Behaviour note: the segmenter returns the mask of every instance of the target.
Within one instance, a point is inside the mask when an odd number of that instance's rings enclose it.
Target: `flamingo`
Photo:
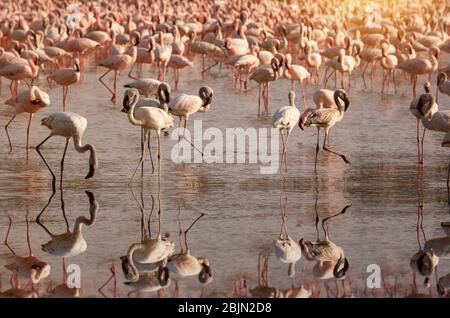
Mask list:
[[[156,46],[154,54],[155,56],[155,62],[157,63],[158,67],[158,80],[163,81],[165,80],[166,70],[167,72],[167,66],[169,62],[171,54],[172,54],[172,46],[170,45],[165,45],[163,39],[163,34],[161,31],[159,34],[159,45]]]
[[[69,141],[73,138],[74,147],[77,152],[82,153],[88,151],[90,152],[89,161],[89,171],[85,178],[88,179],[94,176],[98,163],[95,146],[91,144],[82,145],[82,138],[87,125],[87,119],[75,113],[67,112],[57,112],[46,117],[41,120],[41,125],[45,126],[50,129],[50,133],[36,148],[36,150],[51,174],[52,176],[52,187],[54,192],[56,180],[55,175],[40,151],[40,147],[52,137],[57,136],[65,137],[66,141],[63,154],[61,161],[61,174],[60,181],[62,185],[64,166],[64,161]]]
[[[10,137],[8,131],[8,127],[16,117],[18,115],[22,113],[29,113],[29,118],[27,128],[26,151],[28,156],[29,140],[31,122],[33,115],[40,110],[50,105],[50,100],[49,95],[35,86],[32,86],[30,90],[21,93],[5,101],[5,104],[10,105],[15,107],[15,111],[12,117],[5,126],[5,130],[7,135],[10,148],[10,154],[12,151],[12,145]]]
[[[13,97],[18,94],[19,82],[20,80],[24,80],[28,87],[31,88],[31,84],[27,82],[27,79],[33,79],[38,76],[39,68],[35,63],[37,58],[29,58],[27,63],[12,63],[5,66],[0,69],[0,75],[6,78],[11,80],[10,90]],[[14,84],[15,86],[13,90]]]
[[[416,96],[416,87],[417,83],[418,75],[429,74],[435,72],[438,68],[438,62],[437,57],[438,59],[439,50],[436,46],[429,49],[429,55],[430,59],[422,58],[413,58],[406,61],[397,65],[397,68],[401,69],[408,73],[412,75],[413,79],[413,93],[414,99]]]
[[[302,96],[304,105],[306,106],[307,105],[306,100],[303,81],[310,78],[310,73],[303,67],[304,66],[291,64],[292,60],[292,56],[288,53],[285,57],[285,64],[284,77],[289,80],[291,81],[291,90],[294,90],[294,81],[299,81],[301,88]]]
[[[67,96],[68,94],[69,86],[79,82],[80,80],[80,68],[79,59],[75,58],[72,62],[72,68],[66,68],[60,69],[55,72],[47,78],[50,82],[52,80],[63,87],[63,111],[66,111]]]
[[[416,117],[417,123],[417,144],[418,158],[418,162],[419,164],[423,164],[424,160],[424,140],[427,127],[424,127],[423,133],[421,141],[420,140],[420,129],[419,127],[422,116],[418,109],[419,97],[416,97],[411,101],[410,106],[410,112]],[[424,85],[424,89],[425,93],[429,94],[431,86],[430,82],[426,82]],[[432,107],[437,111],[438,106],[435,102]]]
[[[389,91],[389,81],[391,76],[392,76],[395,90],[395,93],[397,93],[397,88],[395,78],[395,69],[398,64],[398,60],[396,56],[391,54],[388,54],[388,46],[385,42],[381,44],[382,54],[382,58],[380,59],[380,63],[383,69],[387,71],[386,72],[385,76],[383,73],[382,82],[382,87],[381,94],[383,94],[386,80],[387,80],[388,89]]]
[[[440,72],[437,77],[437,81],[436,98],[436,103],[438,100],[438,93],[440,92],[450,96],[450,81],[448,81],[448,78],[446,73],[442,72]]]
[[[334,91],[326,89],[319,89],[314,92],[313,96],[313,100],[316,106],[316,108],[306,108],[301,114],[299,121],[299,127],[303,130],[304,130],[303,126],[309,114],[317,109],[324,108],[336,108],[336,105],[334,101],[333,94],[334,96]]]
[[[317,81],[317,85],[319,82],[319,69],[322,63],[322,57],[319,53],[315,52],[312,52],[312,48],[309,44],[306,47],[306,54],[305,58],[307,66],[311,69],[313,69],[313,75],[316,75]],[[313,76],[311,76],[311,81],[313,78]]]
[[[161,202],[159,194],[158,197],[159,206],[158,217],[159,230],[156,238],[151,238],[150,225],[150,218],[148,221],[148,233],[144,230],[143,236],[141,242],[132,244],[129,248],[127,255],[121,257],[122,263],[122,268],[128,281],[133,282],[138,282],[140,278],[146,274],[156,271],[159,267],[166,262],[168,257],[173,253],[175,246],[174,242],[168,240],[161,235]],[[144,209],[143,204],[136,200],[140,207],[143,219],[142,220],[142,225],[145,223],[144,218]],[[153,196],[152,197],[152,214],[154,205]]]
[[[112,95],[111,100],[114,104],[116,100],[116,90],[117,76],[118,72],[124,69],[131,67],[136,60],[137,52],[136,42],[134,44],[128,51],[129,54],[125,54],[111,55],[99,62],[98,65],[104,67],[108,69],[104,74],[99,77],[99,81],[107,88]],[[114,80],[113,91],[105,82],[104,84],[103,79],[110,71],[114,71]],[[131,77],[129,72],[129,77]]]
[[[90,217],[80,216],[76,219],[73,230],[70,230],[66,222],[66,232],[61,234],[54,234],[47,229],[41,221],[41,217],[49,204],[43,209],[37,217],[36,221],[47,233],[52,239],[46,243],[41,245],[42,251],[49,253],[51,255],[63,257],[63,264],[64,262],[64,258],[70,258],[81,254],[87,250],[87,244],[82,232],[82,225],[90,226],[95,223],[99,207],[94,194],[89,191],[85,191],[88,198],[90,207],[89,210]],[[65,217],[64,199],[61,197],[61,206],[64,217]],[[63,191],[61,191],[62,196]]]
[[[144,141],[150,130],[155,130],[157,134],[158,146],[158,168],[159,174],[160,177],[161,167],[160,134],[161,130],[173,127],[173,118],[168,113],[161,109],[156,107],[139,107],[134,111],[139,99],[139,91],[134,88],[126,90],[123,102],[123,107],[121,111],[128,114],[128,118],[131,124],[142,127],[144,130]],[[130,180],[129,185],[131,183],[137,170],[144,160],[145,151],[145,147],[142,147],[142,152],[140,160]]]
[[[193,62],[188,59],[187,57],[180,55],[176,55],[172,54],[170,57],[169,61],[167,66],[170,68],[173,68],[174,72],[174,76],[175,88],[176,91],[178,89],[179,77],[179,70],[184,68],[187,67],[191,67],[191,69],[194,65]]]
[[[138,89],[139,93],[145,97],[149,97],[156,96],[157,92],[158,92],[158,88],[161,83],[161,81],[155,79],[149,78],[145,78],[143,79],[139,79],[124,85],[125,88],[134,88]]]
[[[345,213],[347,209],[351,207],[351,205],[346,205],[341,212],[323,219],[322,222],[322,227],[325,233],[325,239],[320,241],[319,236],[316,241],[306,241],[302,238],[299,242],[302,252],[306,259],[315,261],[321,265],[321,267],[331,264],[333,265],[333,277],[339,279],[344,278],[349,268],[349,262],[345,256],[343,248],[335,244],[331,239],[325,225],[329,220],[337,216]],[[316,226],[319,219],[316,213]],[[321,278],[324,278],[323,274]]]
[[[179,117],[179,126],[181,126],[181,120],[184,119],[184,126],[183,137],[184,139],[187,121],[192,114],[199,112],[206,112],[210,109],[214,93],[211,87],[204,86],[199,89],[199,96],[183,94],[170,101],[168,105],[169,112],[173,115]],[[194,148],[198,150],[192,143],[191,144]]]
[[[279,60],[274,57],[271,61],[270,66],[265,65],[258,68],[251,74],[250,79],[255,81],[259,84],[258,103],[258,117],[260,114],[260,101],[262,95],[264,102],[265,113],[268,114],[268,109],[269,81],[276,81],[280,76],[280,68],[281,64]],[[260,89],[263,85],[262,90]]]
[[[203,284],[207,284],[211,282],[213,278],[211,266],[208,259],[205,257],[195,257],[190,252],[187,241],[187,235],[189,231],[197,221],[205,215],[203,213],[193,221],[193,222],[184,232],[184,237],[185,249],[182,247],[180,252],[169,257],[166,267],[161,266],[158,271],[158,278],[161,282],[165,282],[170,276],[174,276],[177,278],[183,278],[191,276],[198,276],[198,280]],[[182,242],[180,242],[181,246]]]
[[[323,144],[323,150],[334,154],[340,156],[345,163],[350,164],[350,163],[344,155],[336,152],[327,148],[326,143],[328,137],[329,131],[334,125],[342,120],[345,112],[350,104],[348,96],[344,90],[336,90],[334,93],[334,101],[338,109],[324,108],[318,109],[312,112],[307,118],[304,125],[307,127],[312,126],[317,127],[317,142],[316,146],[315,167],[315,171],[317,168],[317,156],[319,149],[319,136],[321,128],[325,130],[325,136]],[[341,100],[344,102],[344,106],[338,101]]]
[[[9,220],[9,224],[4,243],[5,245],[10,251],[14,257],[13,262],[5,265],[7,269],[20,276],[25,278],[30,279],[33,284],[37,284],[42,280],[49,276],[51,268],[47,262],[41,260],[34,256],[32,252],[29,234],[29,230],[28,211],[26,214],[27,237],[27,241],[29,253],[28,256],[18,256],[8,242],[9,233],[12,226],[12,220],[10,216],[8,216]]]
[[[155,42],[154,38],[151,38],[148,42],[148,47],[146,48],[139,47],[137,50],[136,60],[135,61],[131,67],[130,72],[132,75],[132,71],[135,65],[138,64],[138,72],[137,79],[139,79],[141,74],[143,64],[147,64],[150,65],[154,62],[155,58],[155,54],[154,50],[155,46]],[[137,37],[136,43],[140,43],[140,33],[136,31],[134,32],[133,32],[131,36],[133,36]]]
[[[286,150],[288,138],[292,130],[295,126],[299,120],[300,116],[300,111],[296,108],[295,103],[295,91],[290,91],[288,96],[289,100],[289,106],[285,106],[281,108],[275,112],[272,118],[272,123],[273,127],[278,129],[280,133],[282,140],[283,144],[282,153],[282,163],[283,161],[283,156],[285,159],[285,168],[287,173],[287,152]],[[284,139],[283,130],[287,131],[286,132],[286,136]]]

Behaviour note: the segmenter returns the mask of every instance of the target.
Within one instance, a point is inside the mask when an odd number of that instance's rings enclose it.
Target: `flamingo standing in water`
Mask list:
[[[210,109],[214,92],[209,86],[204,86],[199,89],[199,96],[183,94],[170,101],[168,105],[169,112],[175,116],[179,117],[179,128],[181,125],[181,120],[184,119],[184,124],[183,137],[184,139],[186,127],[189,116],[197,112],[206,112]],[[198,150],[189,140],[188,142],[203,155],[202,151]]]
[[[155,54],[155,60],[158,66],[158,80],[164,82],[168,63],[169,63],[172,52],[172,46],[170,45],[165,45],[163,39],[163,34],[161,31],[159,34],[159,44],[155,49],[154,56]]]
[[[301,114],[299,121],[299,125],[300,129],[304,130],[304,124],[309,114],[317,109],[324,108],[336,108],[336,105],[334,101],[333,94],[334,96],[334,91],[326,89],[320,89],[316,91],[315,91],[313,95],[313,100],[316,106],[316,108],[312,108],[310,107],[305,109]]]
[[[67,96],[69,90],[69,86],[79,82],[80,80],[80,66],[78,58],[74,58],[72,62],[72,68],[66,68],[60,69],[55,72],[50,76],[48,78],[49,82],[52,80],[56,82],[57,84],[62,86],[63,90],[63,111],[66,111]]]
[[[89,171],[85,178],[88,179],[94,176],[98,164],[95,147],[91,144],[82,145],[82,138],[87,125],[87,119],[75,113],[67,112],[56,112],[47,117],[46,117],[41,120],[41,124],[51,130],[50,134],[36,147],[36,150],[46,165],[52,176],[52,187],[55,192],[55,187],[56,179],[55,175],[40,151],[40,147],[53,136],[61,136],[66,138],[65,146],[61,162],[61,174],[60,181],[62,186],[65,156],[70,139],[73,138],[74,147],[77,152],[82,153],[88,151],[90,152],[89,161]]]
[[[421,141],[420,139],[420,121],[422,117],[418,109],[419,97],[416,97],[411,101],[410,106],[410,111],[416,119],[417,121],[417,143],[418,159],[418,163],[423,165],[424,161],[424,142],[425,134],[427,129],[425,126],[424,128]],[[424,90],[426,94],[430,93],[431,86],[430,82],[426,82],[424,85]],[[432,106],[437,110],[437,105],[436,103]]]
[[[291,81],[291,90],[294,90],[294,81],[299,81],[301,87],[301,91],[304,105],[306,108],[307,102],[306,104],[306,99],[303,81],[310,78],[310,74],[306,69],[306,68],[300,65],[295,65],[290,62],[292,62],[292,58],[291,54],[287,53],[285,57],[285,69],[284,74],[285,78],[286,78]]]
[[[285,158],[285,169],[287,173],[287,152],[286,150],[288,138],[292,130],[295,126],[299,120],[300,116],[300,111],[296,108],[295,103],[295,92],[290,90],[289,95],[289,106],[285,106],[276,111],[273,116],[272,121],[273,127],[278,129],[280,133],[282,140],[283,144],[282,153],[282,163]],[[283,130],[287,131],[286,132],[286,137],[284,138]]]
[[[167,65],[169,68],[173,68],[174,72],[174,76],[175,88],[176,91],[178,89],[179,77],[179,70],[184,68],[187,67],[191,67],[191,69],[194,65],[193,62],[188,59],[187,57],[180,55],[176,55],[172,54]]]
[[[275,56],[271,61],[269,66],[265,65],[258,68],[251,74],[250,79],[255,81],[259,84],[258,103],[258,117],[260,114],[260,106],[261,96],[263,97],[263,101],[264,105],[265,113],[268,114],[269,92],[269,81],[276,81],[280,76],[280,69],[281,63]],[[262,85],[262,90],[260,89]]]
[[[10,148],[10,152],[12,152],[12,145],[10,137],[8,131],[8,127],[11,123],[16,117],[18,115],[22,113],[28,113],[29,117],[27,129],[26,150],[27,156],[28,154],[29,140],[31,121],[34,114],[43,108],[50,105],[50,99],[47,93],[34,86],[33,85],[29,91],[25,91],[5,101],[6,105],[10,105],[15,107],[15,111],[13,116],[8,122],[5,126],[5,130],[8,138]]]
[[[413,79],[413,93],[414,99],[416,96],[416,88],[418,77],[418,75],[431,74],[435,72],[438,68],[438,61],[437,59],[439,54],[439,50],[436,46],[429,49],[429,59],[423,58],[413,58],[406,61],[397,65],[397,69],[398,68],[412,75]]]
[[[129,54],[123,54],[111,55],[106,58],[98,63],[99,67],[100,66],[106,67],[108,69],[103,75],[99,77],[99,81],[107,88],[112,95],[111,100],[114,103],[116,100],[116,91],[117,75],[119,71],[123,70],[132,66],[136,60],[137,54],[137,46],[138,42],[134,42],[132,46],[128,51]],[[107,84],[103,82],[103,79],[110,71],[114,71],[114,79],[113,90]],[[131,77],[129,72],[128,76]]]
[[[344,113],[348,108],[350,102],[348,96],[344,90],[336,90],[334,93],[334,101],[338,109],[328,108],[324,108],[318,109],[312,112],[308,117],[305,122],[305,127],[313,126],[317,128],[317,142],[316,146],[315,167],[315,171],[317,168],[317,157],[319,150],[319,136],[321,128],[325,130],[325,136],[323,144],[323,150],[332,153],[341,157],[343,161],[349,164],[351,164],[344,155],[327,148],[326,143],[329,134],[329,130],[337,123],[343,119]],[[343,106],[339,100],[343,100],[344,104]]]
[[[173,127],[173,118],[167,112],[160,108],[154,107],[140,107],[135,110],[137,104],[139,100],[139,91],[134,88],[126,90],[123,102],[123,107],[121,111],[128,114],[128,118],[131,124],[142,127],[144,130],[144,139],[151,130],[155,130],[157,134],[158,148],[158,176],[160,176],[161,168],[160,134],[161,130]],[[145,147],[143,147],[140,160],[129,182],[130,185],[139,167],[143,162],[145,154]]]

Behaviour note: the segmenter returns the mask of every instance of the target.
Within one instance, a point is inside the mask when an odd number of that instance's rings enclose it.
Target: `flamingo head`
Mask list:
[[[207,258],[203,257],[199,257],[198,259],[202,267],[202,268],[198,276],[200,283],[205,284],[209,284],[213,279],[212,269],[209,262]]]
[[[30,103],[34,105],[38,106],[42,108],[50,105],[50,100],[49,95],[35,86],[31,86],[33,87],[30,90]]]
[[[206,86],[202,86],[199,91],[199,95],[201,98],[203,102],[202,108],[203,107],[207,107],[211,105],[212,100],[214,93],[214,92],[211,87]]]
[[[36,261],[32,266],[31,264],[31,278],[32,282],[36,284],[37,283],[50,275],[50,266],[48,263],[40,261]]]
[[[434,98],[431,94],[427,93],[420,95],[419,100],[417,104],[417,109],[421,116],[425,116],[426,114],[429,118],[431,117],[431,113],[430,111],[434,102]]]
[[[170,285],[170,281],[171,282],[169,269],[165,266],[160,265],[158,269],[157,278],[159,283],[162,288],[167,287]]]
[[[447,76],[446,73],[442,72],[440,72],[437,77],[437,83],[438,87],[440,85],[447,80]]]
[[[128,113],[131,109],[137,102],[139,98],[139,92],[138,90],[134,88],[131,88],[126,90],[125,95],[123,101],[123,107],[121,111],[125,113]]]

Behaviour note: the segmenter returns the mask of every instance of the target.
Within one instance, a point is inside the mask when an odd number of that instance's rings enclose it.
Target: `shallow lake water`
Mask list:
[[[424,169],[417,169],[416,121],[409,111],[411,92],[409,81],[399,74],[398,94],[379,95],[381,76],[378,69],[374,90],[364,88],[358,69],[349,92],[351,102],[343,120],[332,129],[329,147],[345,154],[352,164],[347,166],[339,157],[320,151],[317,172],[313,172],[317,129],[294,129],[288,143],[288,174],[261,174],[259,163],[176,163],[171,160],[171,152],[177,141],[162,135],[162,173],[159,185],[156,171],[152,174],[147,159],[142,183],[138,172],[131,188],[127,185],[140,156],[140,129],[128,122],[127,115],[120,111],[124,84],[129,81],[125,73],[119,77],[117,105],[110,103],[108,91],[97,81],[103,70],[89,64],[83,82],[69,89],[68,109],[89,119],[83,142],[95,144],[99,158],[99,168],[94,179],[84,180],[88,167],[88,155],[76,153],[71,143],[67,152],[62,191],[66,216],[71,230],[78,216],[89,216],[89,204],[86,189],[94,194],[99,205],[95,223],[81,229],[88,248],[81,255],[66,258],[66,263],[80,265],[82,297],[103,297],[97,290],[110,276],[110,268],[114,263],[117,273],[117,296],[126,297],[134,288],[126,283],[120,265],[120,257],[126,254],[130,245],[141,240],[141,210],[138,202],[143,198],[145,215],[150,215],[153,195],[155,202],[151,221],[152,235],[158,235],[158,195],[161,203],[161,233],[176,242],[176,250],[180,250],[179,219],[184,230],[202,213],[206,213],[192,228],[187,236],[191,255],[208,257],[215,279],[203,287],[196,277],[181,279],[160,292],[131,293],[132,297],[182,296],[191,297],[224,297],[237,296],[234,286],[241,284],[252,290],[258,285],[258,258],[268,254],[268,284],[280,290],[286,290],[303,282],[315,285],[321,297],[340,295],[347,295],[375,297],[385,295],[390,286],[397,285],[396,297],[402,297],[412,293],[413,275],[409,264],[411,256],[419,249],[417,237],[424,244],[422,231],[417,232],[418,206],[423,204],[423,232],[428,239],[446,236],[439,223],[450,220],[446,182],[449,151],[440,146],[443,134],[427,132]],[[50,282],[55,285],[63,280],[62,259],[42,251],[40,247],[51,239],[35,220],[52,195],[50,174],[34,149],[30,149],[29,158],[25,157],[25,144],[27,116],[22,114],[9,126],[14,149],[10,155],[6,136],[3,131],[0,138],[0,236],[3,241],[8,225],[8,214],[13,220],[9,241],[18,255],[28,254],[26,235],[26,214],[30,221],[30,237],[33,254],[51,264],[51,274],[37,286],[43,295]],[[251,82],[246,93],[234,89],[229,70],[215,68],[204,82],[201,78],[197,60],[196,68],[182,70],[179,89],[173,96],[183,92],[195,94],[202,85],[212,86],[215,94],[210,112],[193,114],[187,128],[193,128],[193,120],[202,120],[203,128],[215,127],[223,131],[231,127],[270,128],[271,116],[257,116],[258,87]],[[348,204],[352,206],[343,214],[329,221],[328,230],[333,241],[344,249],[350,267],[344,281],[321,280],[313,275],[313,264],[302,258],[296,265],[297,274],[292,281],[288,274],[288,265],[280,262],[273,254],[273,240],[278,238],[281,224],[280,199],[286,200],[287,224],[290,236],[296,240],[316,240],[316,211],[321,219],[339,212]],[[40,124],[40,119],[62,108],[62,88],[50,88],[42,75],[39,84],[51,97],[51,105],[35,115],[32,123],[30,144],[33,148],[48,135],[48,129]],[[63,233],[66,229],[58,189],[42,216],[43,223],[52,233]],[[59,163],[64,147],[63,137],[53,137],[41,150],[59,178]],[[281,80],[270,85],[270,114],[280,107],[288,104],[289,81]],[[367,266],[379,264],[386,284],[380,289],[366,290]],[[0,247],[0,272],[4,290],[9,286],[10,272],[4,268],[12,256],[3,243]],[[2,102],[9,97],[9,81],[3,80],[0,98],[3,106],[0,112],[0,123],[6,124],[14,110]],[[423,285],[424,277],[417,277],[418,292],[436,296],[436,279],[433,275],[429,290]],[[441,258],[438,268],[438,277],[450,273],[450,261]],[[317,87],[307,85],[307,102],[312,105],[312,94]],[[445,110],[450,97],[440,95],[440,107]],[[152,134],[152,153],[156,164],[156,138]],[[108,297],[113,296],[112,283],[102,290]],[[144,68],[144,77],[155,77],[155,71]],[[302,110],[300,90],[296,85],[297,105]],[[418,86],[419,93],[426,78],[420,78]],[[239,296],[250,295],[242,287]],[[172,85],[172,74],[168,73],[169,81]]]

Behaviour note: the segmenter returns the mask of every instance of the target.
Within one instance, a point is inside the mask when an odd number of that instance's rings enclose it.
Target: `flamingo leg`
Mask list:
[[[55,187],[56,179],[55,175],[45,159],[40,151],[40,147],[49,139],[53,136],[51,135],[50,135],[42,141],[36,148],[36,150],[44,162],[50,172],[52,176],[52,187],[53,191],[55,191]]]
[[[304,106],[306,109],[307,107],[307,105],[306,98],[304,85],[302,81],[300,81],[301,90]]]
[[[149,156],[151,161],[152,169],[152,175],[154,172],[154,166],[153,159],[151,151],[150,143],[151,131],[149,131],[148,136],[148,142],[147,144],[149,152]]]
[[[103,75],[99,77],[99,81],[101,82],[103,86],[107,88],[110,93],[114,96],[114,91],[112,90],[111,89],[104,81],[103,83],[103,78],[113,70],[111,69],[110,69],[106,71]]]
[[[16,254],[10,245],[9,246],[8,239],[9,235],[12,224],[12,220],[10,216],[8,214],[9,222],[9,223],[6,235],[4,242],[5,246],[10,250],[13,255],[17,255]]]
[[[202,54],[202,78],[204,81],[206,76],[205,63],[205,54]]]
[[[421,157],[420,140],[420,121],[417,117],[417,128],[416,132],[417,144],[418,158],[418,162],[420,165]]]
[[[287,130],[287,133],[284,144],[283,149],[285,164],[285,170],[286,174],[288,172],[287,163],[287,148],[286,150],[287,146],[288,138],[290,134],[289,130]]]
[[[421,141],[421,157],[420,164],[424,164],[424,142],[425,134],[427,129],[425,128],[424,128]]]
[[[363,81],[365,89],[367,89],[367,86],[365,78],[365,74],[367,70],[369,63],[370,62],[366,62],[366,64],[361,74]]]
[[[12,151],[12,145],[9,133],[8,132],[8,127],[11,123],[16,117],[18,115],[14,114],[13,116],[8,122],[5,126],[5,130],[7,135],[10,148],[10,154]]]
[[[136,77],[132,75],[132,72],[136,64],[136,62],[134,62],[131,67],[128,74],[128,77],[136,80],[139,78],[136,78]],[[139,65],[138,67],[138,75],[139,73]]]
[[[320,129],[318,126],[317,131],[317,141],[316,145],[315,160],[315,171],[317,171],[317,165],[318,153],[320,148],[319,144],[320,138]]]
[[[323,144],[323,150],[328,152],[332,153],[341,157],[343,161],[349,164],[351,164],[350,163],[344,155],[336,152],[328,148],[327,149],[326,143],[328,136],[328,134],[329,130],[327,128],[325,131],[325,136]]]
[[[285,142],[284,144],[284,138],[283,131],[284,130],[280,129],[280,136],[282,141],[282,145],[281,156],[280,173],[281,174],[283,169],[283,165],[284,151],[285,147],[284,149]]]
[[[194,225],[194,224],[206,214],[202,213],[201,214],[201,215],[196,218],[191,224],[184,232],[184,236],[186,251],[189,251],[187,237],[187,235],[189,231]]]
[[[103,285],[98,288],[98,291],[103,297],[108,298],[104,292],[103,293],[103,289],[112,279],[113,281],[113,290],[114,298],[116,298],[116,285],[117,287],[116,274],[115,267],[113,264],[110,270],[111,271],[111,275],[108,279]]]
[[[141,157],[138,164],[135,169],[133,174],[128,184],[130,186],[132,182],[137,171],[141,164],[143,164],[144,159],[145,155],[145,147],[143,147],[142,150]],[[145,132],[144,133],[145,135]]]
[[[157,136],[158,152],[158,178],[161,174],[161,160],[160,143],[160,133],[161,132],[157,131]]]
[[[197,148],[192,142],[185,137],[185,133],[186,129],[187,121],[188,120],[184,119],[184,126],[182,138],[183,138],[196,150],[203,156],[204,155],[202,151]]]
[[[111,99],[111,100],[114,104],[116,100],[117,82],[117,73],[119,72],[115,71],[114,72],[114,81],[113,86],[114,90],[113,95]]]
[[[394,83],[395,94],[397,94],[397,86],[395,78],[395,70],[396,69],[392,70],[393,83]]]
[[[28,210],[26,213],[26,222],[27,238],[27,243],[29,252],[29,256],[32,256],[32,252],[31,245],[29,229],[29,222],[28,218],[29,212]]]
[[[62,186],[63,178],[64,166],[64,162],[68,146],[69,140],[69,138],[66,138],[65,148],[64,149],[62,158],[60,164],[61,169],[60,182],[61,188]]]
[[[260,110],[261,96],[262,92],[261,91],[261,84],[259,84],[259,88],[258,99],[258,116],[260,116]]]
[[[27,126],[27,130],[26,147],[26,153],[28,157],[29,140],[30,130],[31,122],[33,115],[31,112],[29,115],[28,125]]]

